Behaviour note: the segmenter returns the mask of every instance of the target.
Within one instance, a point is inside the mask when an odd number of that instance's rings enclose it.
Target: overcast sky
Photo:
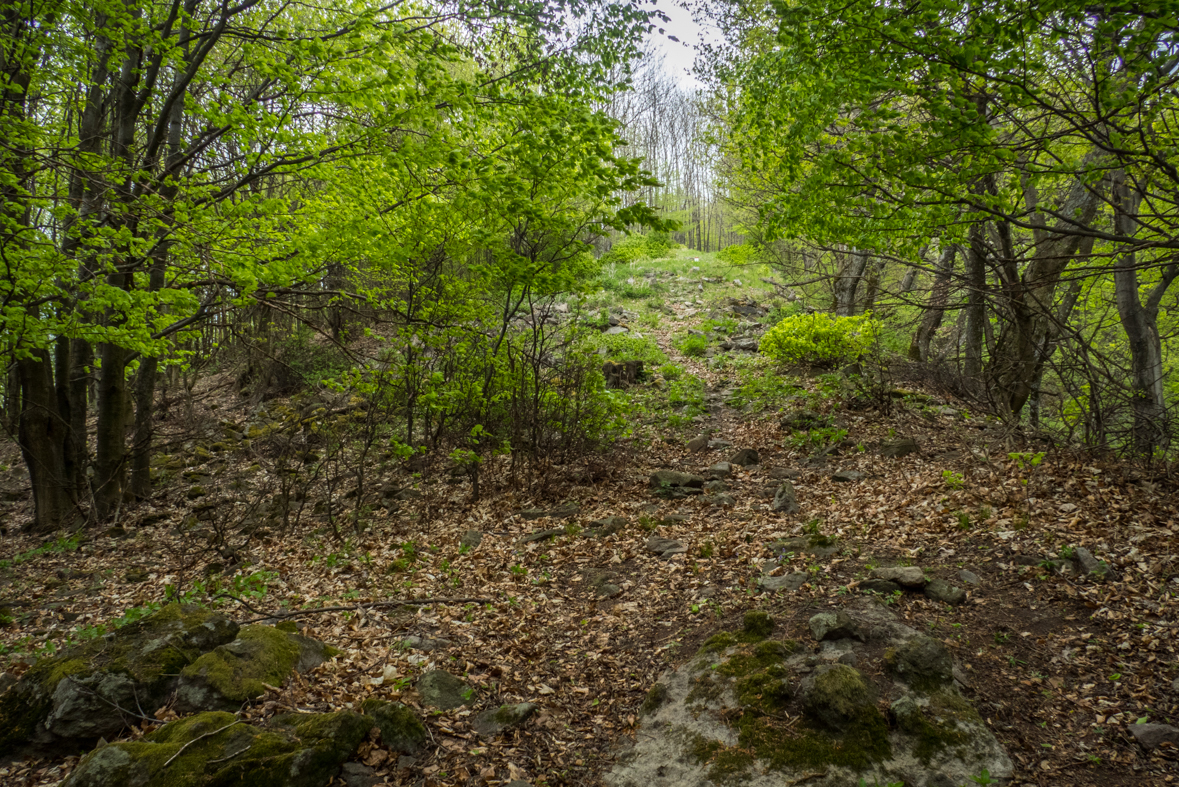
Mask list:
[[[700,83],[690,74],[695,56],[695,46],[700,40],[702,34],[707,35],[707,31],[702,31],[693,20],[690,11],[678,4],[661,5],[662,10],[669,16],[671,22],[660,25],[665,29],[665,35],[659,35],[657,30],[651,35],[658,51],[665,55],[665,67],[670,74],[674,75],[681,86],[688,89],[699,87]],[[670,35],[679,39],[678,43],[667,38]]]

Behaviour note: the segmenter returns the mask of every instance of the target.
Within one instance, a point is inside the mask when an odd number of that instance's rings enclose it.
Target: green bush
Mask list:
[[[667,233],[654,233],[648,236],[633,234],[619,239],[606,254],[599,259],[602,264],[630,264],[644,258],[654,259],[666,257],[674,246]]]
[[[621,360],[642,360],[649,368],[656,368],[669,360],[652,338],[640,337],[624,334],[609,335],[605,334],[597,334],[589,336],[586,341],[590,352],[596,349],[606,349],[606,358]]]
[[[708,341],[706,337],[698,335],[690,334],[683,337],[677,341],[676,346],[685,356],[692,357],[701,357],[705,355],[708,347]]]
[[[759,350],[765,355],[781,363],[810,365],[827,367],[856,360],[870,350],[879,336],[880,323],[869,314],[853,317],[839,317],[829,314],[818,313],[798,315],[785,318],[763,336]]]
[[[722,262],[732,265],[747,265],[755,263],[757,259],[756,251],[753,246],[746,244],[737,244],[721,249],[717,254],[717,259]]]

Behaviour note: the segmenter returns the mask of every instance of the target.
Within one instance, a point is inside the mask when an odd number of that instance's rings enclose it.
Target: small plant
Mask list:
[[[702,357],[706,354],[708,347],[708,341],[706,337],[695,334],[690,334],[679,341],[676,346],[685,356],[692,357]]]
[[[816,517],[809,520],[802,528],[802,529],[805,534],[815,536],[820,535],[820,531],[822,523],[821,519]]]
[[[713,557],[714,551],[714,544],[710,541],[706,541],[700,548],[699,552],[701,559],[709,559]]]
[[[945,485],[952,490],[960,490],[964,488],[965,480],[964,476],[958,474],[951,470],[943,470],[942,475]]]
[[[870,313],[854,317],[839,317],[828,314],[814,313],[786,317],[763,336],[760,347],[762,353],[781,363],[828,367],[857,360],[875,344],[881,324],[871,317]]]
[[[959,529],[965,531],[970,529],[971,523],[969,515],[966,512],[960,511],[956,513]]]
[[[669,382],[676,380],[682,376],[683,369],[675,364],[669,363],[658,367],[658,372],[663,379]]]
[[[512,575],[518,578],[523,578],[527,573],[527,569],[520,564],[516,564],[509,569]]]
[[[1007,643],[1010,637],[1009,633],[1005,632],[1000,632],[996,631],[993,638],[996,645],[1002,645]]]

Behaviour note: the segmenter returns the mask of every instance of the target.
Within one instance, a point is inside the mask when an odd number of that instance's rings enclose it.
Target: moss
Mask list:
[[[751,610],[745,614],[743,624],[744,641],[757,641],[766,639],[773,631],[774,623],[771,617],[763,611],[757,610]]]
[[[266,690],[266,685],[279,686],[294,668],[300,656],[300,647],[297,641],[286,632],[265,625],[249,625],[240,630],[237,640],[203,655],[181,671],[182,678],[203,680],[228,702],[238,703],[261,696]]]
[[[774,720],[751,713],[743,714],[736,724],[739,731],[738,746],[751,751],[771,769],[784,770],[816,769],[837,766],[859,771],[891,758],[891,751],[886,720],[874,706],[868,705],[858,709],[854,717],[843,732],[837,735],[814,727],[804,726],[800,735],[781,726]]]
[[[298,633],[298,625],[293,621],[287,620],[289,621],[282,621],[276,624],[275,628],[280,631],[291,633]]]
[[[951,683],[953,666],[952,658],[942,643],[924,635],[918,635],[897,647],[886,649],[884,656],[884,662],[887,670],[895,675],[911,687],[923,693],[934,692]]]
[[[770,713],[778,713],[783,710],[793,694],[789,681],[790,672],[783,664],[774,664],[762,671],[757,672],[737,681],[735,688],[738,701],[742,708]]]
[[[716,668],[718,673],[739,678],[748,675],[784,661],[791,651],[784,644],[776,641],[767,641],[733,654],[723,663]]]
[[[644,716],[654,714],[667,700],[669,695],[667,687],[661,683],[656,683],[648,693],[643,703],[640,708],[640,715]]]
[[[820,670],[815,676],[805,699],[805,709],[810,716],[833,729],[842,730],[851,721],[861,715],[864,707],[874,708],[871,689],[862,675],[856,669],[844,664],[835,664]]]
[[[813,534],[807,538],[807,545],[813,548],[823,548],[832,546],[837,543],[837,539],[833,537],[821,534]]]
[[[361,705],[362,712],[373,718],[380,731],[382,741],[386,746],[399,752],[412,755],[422,748],[427,736],[427,730],[411,709],[404,705],[392,703],[375,698],[368,698]]]
[[[724,692],[724,685],[708,672],[698,676],[692,680],[693,687],[685,698],[685,704],[690,705],[700,703],[719,702]]]

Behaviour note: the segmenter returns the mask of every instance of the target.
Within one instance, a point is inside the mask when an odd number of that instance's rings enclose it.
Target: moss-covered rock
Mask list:
[[[182,670],[176,692],[176,708],[183,713],[204,710],[236,710],[242,703],[265,694],[267,686],[280,686],[293,671],[304,672],[323,662],[327,656],[327,647],[322,643],[295,633],[264,625],[252,625],[241,628],[237,638],[202,655]]]
[[[486,710],[476,716],[472,723],[472,728],[480,735],[487,737],[497,735],[507,729],[521,725],[539,710],[539,706],[531,703],[519,703],[511,705],[503,705],[497,708]]]
[[[803,682],[802,691],[805,708],[809,716],[836,731],[844,730],[866,712],[877,713],[870,685],[861,673],[849,665],[838,663],[821,667]]]
[[[376,698],[368,698],[362,704],[362,712],[373,719],[380,731],[382,743],[388,748],[409,755],[415,754],[424,747],[427,736],[427,730],[411,709],[403,704],[390,702]]]
[[[941,642],[925,635],[919,634],[900,645],[889,649],[885,655],[885,664],[888,670],[914,689],[925,692],[932,691],[951,683],[953,676],[953,660],[947,649]]]
[[[374,724],[372,719],[350,711],[325,714],[289,714],[275,718],[267,727],[254,727],[228,713],[208,712],[173,722],[137,741],[107,745],[85,756],[66,781],[64,787],[224,787],[247,784],[253,787],[326,787]]]
[[[443,710],[451,710],[469,703],[474,695],[474,689],[468,686],[460,679],[444,671],[438,670],[432,670],[423,674],[419,680],[416,687],[422,698],[423,704]]]
[[[177,674],[206,651],[233,639],[238,632],[237,624],[216,613],[171,604],[148,617],[35,664],[12,689],[0,697],[0,754],[16,751],[28,745],[80,747],[100,737],[114,737],[136,720],[118,709],[158,708],[174,688]]]

